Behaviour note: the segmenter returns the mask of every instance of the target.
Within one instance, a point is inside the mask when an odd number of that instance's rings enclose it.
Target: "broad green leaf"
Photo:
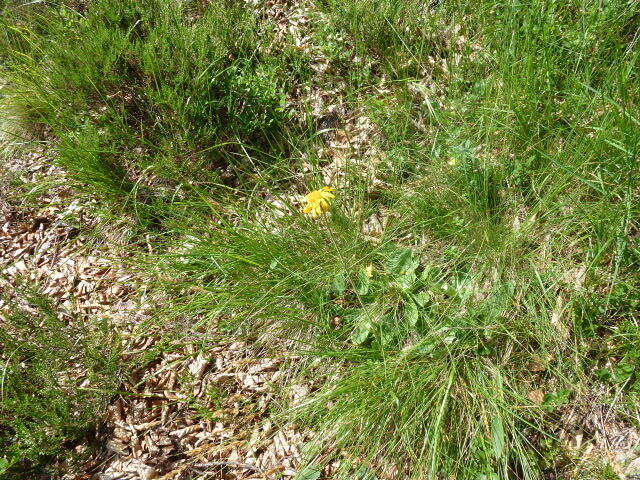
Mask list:
[[[437,345],[436,341],[432,338],[427,338],[415,347],[414,348],[412,353],[418,355],[425,355],[431,353],[435,349]]]
[[[370,312],[364,308],[353,316],[354,328],[350,336],[351,341],[355,344],[359,345],[366,342],[373,328],[373,321],[371,317],[371,312]]]
[[[571,390],[566,389],[562,389],[556,392],[552,392],[545,394],[543,405],[548,406],[560,406],[565,404],[569,401],[571,394]]]
[[[614,367],[613,374],[613,378],[614,382],[619,384],[627,382],[633,375],[636,370],[636,365],[629,363],[623,360],[623,361]]]
[[[414,271],[409,271],[399,275],[398,283],[404,291],[410,290],[414,287],[416,280],[416,275]]]
[[[423,307],[427,304],[430,298],[430,297],[429,293],[425,291],[420,291],[422,292],[419,292],[413,296],[414,300],[418,306]]]
[[[418,321],[419,317],[419,313],[417,305],[414,302],[410,301],[405,304],[404,309],[404,319],[410,326],[415,327]]]
[[[478,476],[478,480],[499,480],[499,478],[497,474],[496,473],[492,473],[490,474],[484,474],[479,477]]]
[[[447,345],[453,344],[457,339],[455,331],[449,331],[448,334],[444,335],[442,338],[442,342]],[[448,331],[449,329],[444,328]]]
[[[352,332],[350,337],[352,342],[355,344],[360,345],[366,342],[370,333],[372,326],[370,323],[363,323],[356,326]]]
[[[602,381],[604,382],[608,382],[612,380],[613,376],[612,371],[607,368],[602,368],[604,369],[599,369],[595,371],[595,375]]]
[[[408,248],[394,248],[389,252],[387,261],[388,263],[388,271],[397,275],[401,275],[408,272],[414,272],[419,264],[419,259],[414,257],[412,251]]]
[[[378,477],[375,474],[372,470],[365,466],[360,466],[353,476],[354,480],[377,480]]]
[[[440,291],[444,294],[453,297],[457,295],[458,291],[455,286],[451,283],[446,283],[440,284]]]
[[[379,340],[382,346],[387,346],[393,341],[394,337],[394,327],[395,319],[393,314],[389,313],[382,318],[379,327],[377,331],[379,336]]]
[[[431,353],[435,348],[442,346],[443,343],[448,345],[454,343],[456,340],[455,332],[447,327],[443,327],[431,331],[428,337],[426,337],[418,344],[414,348],[413,352],[418,355]]]
[[[335,292],[339,295],[345,294],[344,293],[346,289],[346,275],[343,273],[339,273],[334,276],[333,283],[332,285]]]
[[[502,421],[500,417],[497,416],[492,419],[492,441],[494,454],[497,460],[503,457],[505,449],[505,436],[504,427]]]
[[[370,282],[370,278],[366,271],[367,270],[363,268],[359,270],[358,277],[356,284],[356,293],[359,295],[365,295],[369,292]]]

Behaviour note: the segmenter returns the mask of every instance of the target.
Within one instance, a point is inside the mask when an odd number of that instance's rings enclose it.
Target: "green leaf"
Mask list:
[[[356,325],[350,336],[351,341],[355,344],[360,345],[366,342],[370,333],[372,326],[370,323],[361,323],[363,324]]]
[[[5,458],[0,458],[0,474],[2,474],[8,471],[10,462]]]
[[[365,268],[361,268],[358,274],[358,278],[356,284],[356,293],[359,295],[365,295],[369,292],[370,284],[370,279],[367,273]]]
[[[415,327],[418,321],[419,317],[419,313],[417,305],[414,302],[410,301],[405,304],[404,311],[404,316],[405,320],[411,327]]]
[[[484,474],[479,477],[478,476],[478,480],[499,480],[499,478],[497,474],[495,473],[491,473],[489,474]]]
[[[387,346],[393,341],[395,337],[394,323],[394,315],[388,312],[382,319],[380,323],[378,331],[379,337],[379,341],[382,346]]]
[[[492,419],[492,441],[494,454],[497,460],[503,458],[505,447],[505,436],[504,427],[500,417],[497,416]]]
[[[556,392],[551,392],[546,394],[544,398],[543,405],[546,406],[560,406],[565,404],[568,402],[571,395],[571,390],[563,389]]]
[[[636,366],[634,364],[622,362],[614,367],[613,376],[613,381],[619,384],[627,382],[632,376],[636,370]]]
[[[432,352],[437,346],[437,342],[432,338],[427,338],[419,344],[414,348],[412,353],[415,355],[426,355]]]
[[[454,343],[456,340],[455,332],[448,327],[443,327],[431,331],[427,337],[424,337],[422,341],[413,348],[413,353],[417,355],[426,355],[430,353],[438,347],[442,345],[443,343],[447,345]]]
[[[360,466],[353,476],[354,480],[377,480],[378,477],[375,474],[372,470],[365,466]]]
[[[346,289],[346,277],[345,273],[340,273],[336,275],[335,274],[332,285],[335,292],[339,295],[343,295]]]
[[[429,293],[425,291],[420,291],[422,292],[419,292],[415,295],[413,297],[414,300],[418,306],[423,307],[427,304],[430,298],[430,297]]]
[[[447,282],[440,285],[439,288],[441,292],[442,293],[451,297],[453,297],[457,295],[458,291],[455,286],[451,283]]]
[[[353,316],[354,328],[350,336],[351,341],[355,344],[359,345],[366,342],[370,334],[373,327],[373,323],[370,312],[364,308],[361,309]]]
[[[403,274],[399,275],[398,283],[405,292],[411,290],[414,286],[416,282],[416,274],[412,271],[408,271]]]
[[[605,368],[604,369],[600,369],[596,370],[595,374],[600,380],[604,382],[610,382],[613,376],[612,373],[609,369]]]
[[[321,477],[322,471],[318,467],[308,466],[303,469],[296,477],[296,480],[317,480]]]
[[[389,272],[397,275],[401,275],[410,272],[414,272],[419,264],[419,259],[414,257],[412,251],[408,248],[393,248],[388,255],[387,264]]]

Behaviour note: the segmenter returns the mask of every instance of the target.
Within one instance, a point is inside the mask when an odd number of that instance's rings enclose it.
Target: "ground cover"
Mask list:
[[[132,478],[240,478],[459,478],[463,479],[618,478],[636,474],[639,325],[637,44],[639,7],[629,2],[422,2],[418,1],[176,2],[96,0],[91,2],[7,3],[2,10],[1,62],[6,199],[5,245],[13,246],[4,263],[2,441],[6,475],[49,469],[72,449],[99,475],[117,475],[129,461]],[[64,297],[49,288],[52,274],[37,273],[38,239],[53,235],[58,225],[83,233],[81,244],[95,250],[81,283],[83,290]],[[101,275],[98,265],[113,273],[99,302],[115,313],[82,309]],[[47,154],[25,164],[18,161],[36,147]],[[42,429],[50,407],[60,420]],[[24,178],[28,165],[48,173]],[[37,353],[28,348],[32,338],[41,338]],[[64,351],[82,352],[69,363]],[[41,208],[62,206],[47,217]]]

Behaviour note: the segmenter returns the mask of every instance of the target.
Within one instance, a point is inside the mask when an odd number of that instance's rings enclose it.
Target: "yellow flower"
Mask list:
[[[336,196],[331,192],[335,190],[331,187],[325,186],[319,190],[313,191],[306,195],[305,199],[307,203],[303,209],[303,213],[309,215],[313,218],[316,218],[323,213],[328,211],[332,200]]]
[[[373,275],[374,268],[372,264],[370,264],[365,268],[365,272],[367,276],[367,277],[371,278]]]

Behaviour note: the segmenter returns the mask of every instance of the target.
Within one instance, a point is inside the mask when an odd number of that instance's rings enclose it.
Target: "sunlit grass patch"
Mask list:
[[[188,5],[151,1],[133,5],[103,0],[80,12],[63,5],[43,9],[18,6],[8,8],[4,22],[8,30],[3,38],[7,92],[11,102],[20,107],[34,122],[43,124],[59,139],[61,154],[60,161],[82,185],[90,185],[108,199],[120,199],[120,203],[145,205],[172,194],[181,184],[232,185],[250,180],[257,171],[288,157],[303,127],[294,125],[286,106],[286,93],[292,82],[305,74],[295,67],[296,50],[274,43],[268,23],[246,8],[217,3],[195,15]],[[19,20],[28,14],[36,18],[25,26]]]

